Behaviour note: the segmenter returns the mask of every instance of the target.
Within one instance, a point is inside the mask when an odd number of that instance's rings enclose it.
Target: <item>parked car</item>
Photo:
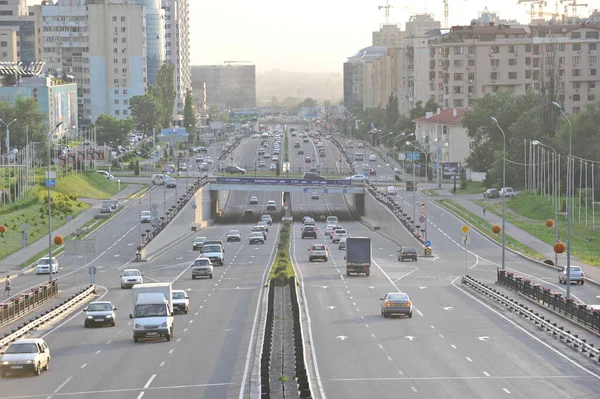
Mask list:
[[[496,189],[488,189],[483,193],[483,197],[487,199],[492,199],[501,197],[500,196],[500,194],[498,190]]]
[[[571,283],[575,282],[583,285],[585,282],[585,275],[581,267],[572,265],[570,268],[570,279],[569,279]],[[559,270],[558,277],[559,283],[563,284],[567,284],[567,271],[566,267]]]
[[[503,187],[499,192],[499,196],[502,197],[514,197],[516,194],[513,188],[511,187]]]
[[[418,257],[417,256],[417,252],[415,248],[409,247],[403,247],[398,250],[398,260],[403,262],[407,259],[409,259],[416,262]]]

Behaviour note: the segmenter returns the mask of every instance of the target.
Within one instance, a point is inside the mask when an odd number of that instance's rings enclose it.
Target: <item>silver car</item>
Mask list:
[[[577,266],[570,266],[570,283],[576,282],[583,285],[585,281],[585,275],[581,267]],[[567,270],[568,269],[564,268],[559,271],[558,277],[559,283],[563,284],[567,284]]]
[[[410,298],[406,293],[396,292],[386,294],[383,298],[379,298],[382,302],[381,305],[381,315],[386,318],[394,314],[406,315],[411,319],[413,310],[412,302]]]
[[[174,312],[179,312],[187,314],[189,309],[189,297],[185,290],[173,290],[172,293],[173,308]]]
[[[347,237],[342,237],[340,240],[338,245],[338,249],[343,250],[347,249],[346,248],[346,245]]]
[[[143,223],[151,223],[152,217],[151,212],[149,211],[142,211],[140,214],[140,222]]]
[[[252,233],[251,233],[248,239],[249,240],[249,244],[262,244],[266,243],[263,241],[265,240],[263,234],[260,232],[254,232]]]
[[[209,258],[199,257],[193,262],[191,270],[192,272],[192,279],[196,279],[198,277],[208,277],[212,280],[213,274],[214,269]]]
[[[100,326],[109,325],[114,327],[116,324],[116,318],[115,311],[117,308],[113,306],[111,302],[107,301],[91,302],[83,311],[85,314],[84,327],[88,328],[92,326]]]
[[[237,230],[230,230],[227,234],[227,242],[234,241],[241,241],[241,235],[239,231]]]

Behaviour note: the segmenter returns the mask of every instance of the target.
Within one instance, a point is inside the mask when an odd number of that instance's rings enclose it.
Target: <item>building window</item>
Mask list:
[[[113,63],[116,64],[118,63],[118,59],[116,57],[114,60],[113,58]]]
[[[127,73],[127,68],[122,68],[122,73],[125,73],[123,74]]]
[[[122,43],[126,43],[126,38],[122,38],[121,41]]]
[[[115,115],[119,115],[120,113],[120,111],[119,110],[115,110]]]
[[[453,89],[454,94],[462,94],[463,92],[463,86],[454,86]]]
[[[574,65],[579,64],[581,61],[581,57],[579,56],[574,56],[573,58],[572,56],[572,61]]]
[[[128,99],[124,99],[123,102],[124,105],[128,105],[129,104],[129,100]]]
[[[127,95],[128,94],[128,90],[127,89],[123,89],[123,95]]]
[[[118,95],[119,93],[119,89],[114,89],[114,94]]]
[[[114,84],[118,84],[119,82],[119,80],[117,79],[115,79],[113,80]]]
[[[525,78],[527,79],[531,79],[531,74],[532,74],[531,70],[526,70],[525,73]]]
[[[122,83],[123,85],[127,85],[127,79],[122,79]]]
[[[115,101],[114,99],[114,104],[117,105],[119,104],[119,100],[117,98]]]
[[[532,45],[528,44],[526,44],[525,47],[525,52],[527,53],[531,53],[532,51]]]
[[[499,65],[499,59],[491,59],[490,61],[490,65],[493,67],[498,67]]]
[[[462,81],[463,79],[463,74],[461,73],[454,73],[454,80],[457,81]]]
[[[464,53],[464,51],[463,47],[454,47],[454,53],[455,55],[459,55]]]
[[[588,57],[588,61],[591,65],[592,64],[596,63],[597,59],[597,57],[595,56],[590,56]]]
[[[587,96],[588,101],[595,101],[595,99],[596,97],[594,93],[588,93],[588,98]]]
[[[508,48],[508,53],[512,54],[515,53],[516,53],[516,46],[512,45],[509,45]]]
[[[122,27],[121,30],[122,33],[125,33],[126,32],[126,28],[124,27]]]
[[[490,46],[490,53],[497,54],[500,52],[500,46]]]
[[[118,53],[118,49],[117,48],[113,48],[113,53]]]
[[[508,65],[511,66],[516,66],[517,64],[517,59],[515,58],[510,58],[508,61]]]
[[[572,76],[581,76],[581,69],[573,69],[572,72]]]
[[[463,107],[464,101],[461,99],[455,99],[453,102],[453,106],[456,107]]]
[[[490,75],[490,79],[494,80],[498,80],[500,76],[499,72],[492,72]]]
[[[127,63],[127,58],[122,58],[122,63],[125,64]]]
[[[117,17],[115,16],[112,17],[112,22],[117,22]]]
[[[121,22],[125,22],[126,21],[126,17],[125,16],[121,16]]]
[[[457,68],[461,68],[463,65],[463,60],[459,59],[455,60],[454,61],[454,67]]]
[[[118,43],[118,39],[117,38],[113,38],[113,43]]]
[[[580,51],[581,49],[581,44],[579,43],[575,43],[577,44],[572,44],[572,50],[575,51]]]
[[[128,110],[126,108],[124,111],[123,109],[123,114],[126,115],[128,114]]]
[[[590,69],[589,71],[589,75],[592,76],[596,76],[596,69]]]
[[[517,74],[518,76],[517,72],[509,72],[508,74],[508,78],[512,80],[517,79]]]
[[[119,70],[118,68],[114,68],[114,73],[117,74],[118,74]]]
[[[594,39],[598,40],[599,38],[599,32],[597,31],[588,31],[586,32],[585,33],[585,38],[588,39]]]
[[[593,51],[597,50],[597,43],[592,43],[588,44],[588,50]]]
[[[3,47],[8,47],[8,42],[4,41],[2,41],[1,43],[0,41],[0,46]]]
[[[580,94],[574,94],[573,97],[573,101],[575,102],[579,102],[580,100]]]
[[[529,66],[529,64],[530,66],[532,62],[531,59],[532,61],[531,57],[526,57],[525,60],[525,65]]]

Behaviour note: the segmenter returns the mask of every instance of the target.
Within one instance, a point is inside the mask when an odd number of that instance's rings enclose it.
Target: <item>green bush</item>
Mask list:
[[[288,284],[290,278],[295,275],[289,252],[290,234],[291,225],[288,223],[284,223],[279,235],[278,248],[277,254],[272,266],[270,273],[270,280],[274,282],[275,285],[284,286]]]

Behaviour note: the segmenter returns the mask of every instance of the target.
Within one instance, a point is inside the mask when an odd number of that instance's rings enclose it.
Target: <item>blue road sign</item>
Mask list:
[[[430,240],[426,240],[428,241],[425,241],[424,245],[427,247],[430,247],[432,244]]]
[[[192,209],[196,209],[197,207],[196,203],[195,205],[194,203],[192,206]]]
[[[326,188],[324,188],[324,193],[327,194],[328,193],[328,189]]]
[[[46,179],[45,181],[45,185],[47,186],[54,187],[56,186],[56,180],[54,179]]]
[[[424,216],[420,216],[419,218],[419,222],[424,223],[426,219],[425,218]]]
[[[308,191],[308,188],[304,188],[303,191],[305,193],[309,192]]]
[[[92,275],[96,274],[97,270],[95,266],[91,266],[88,268],[88,272],[91,276]]]
[[[343,189],[343,194],[347,194],[347,189]]]
[[[327,179],[323,180],[296,179],[288,178],[257,178],[235,177],[216,177],[216,183],[245,184],[256,184],[279,185],[326,185],[347,186],[351,186],[351,180],[342,179],[338,180],[331,180]]]

